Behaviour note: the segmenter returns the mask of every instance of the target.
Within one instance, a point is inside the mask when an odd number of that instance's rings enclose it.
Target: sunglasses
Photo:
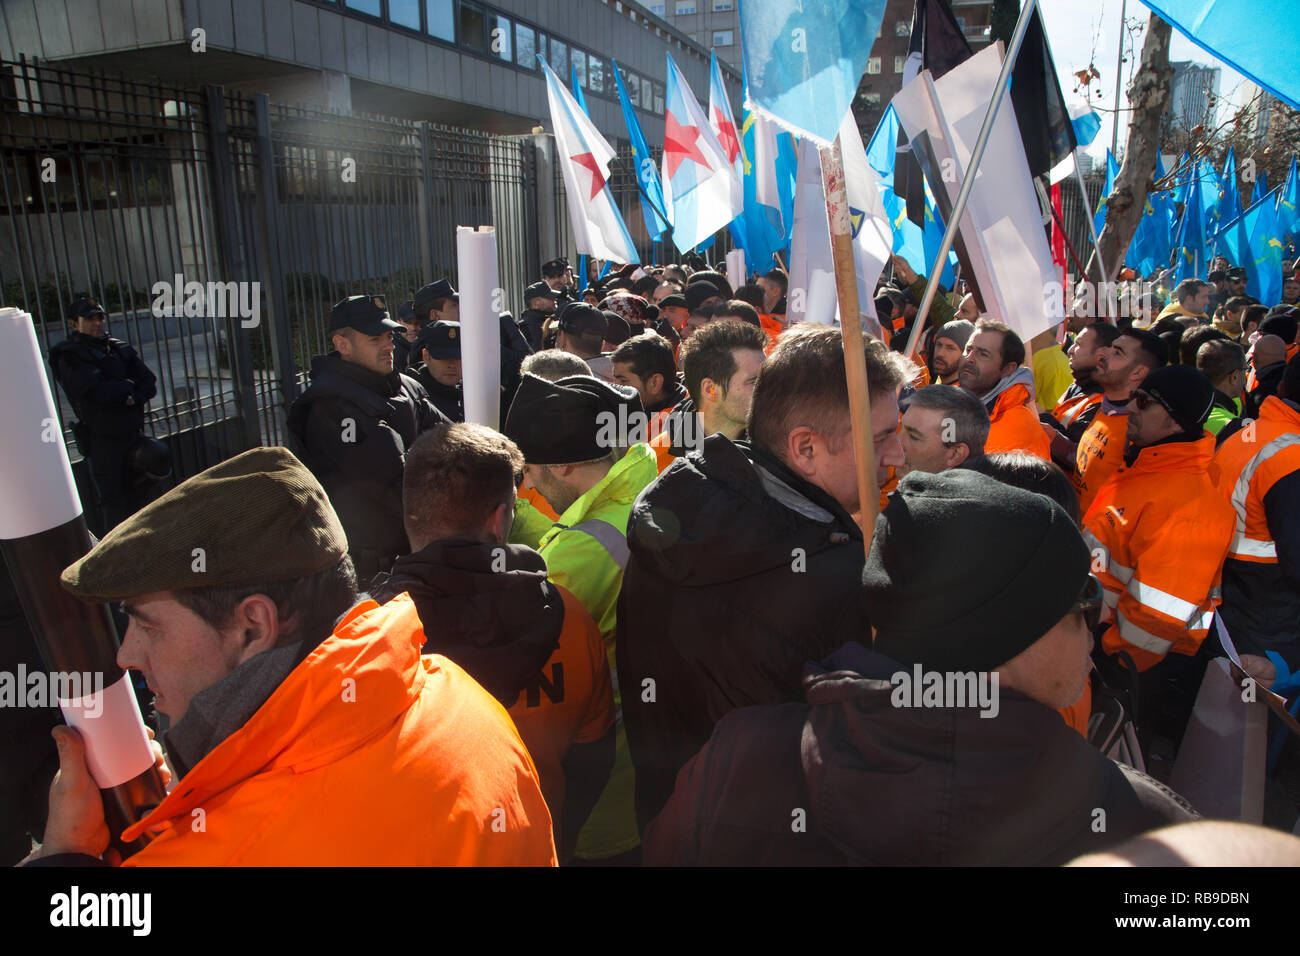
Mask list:
[[[1172,418],[1174,413],[1165,402],[1153,397],[1147,393],[1139,391],[1134,393],[1132,399],[1135,406],[1139,411],[1144,411],[1152,404],[1158,404],[1168,412]]]
[[[1104,589],[1099,579],[1090,573],[1078,599],[1071,608],[1069,613],[1079,613],[1083,615],[1090,632],[1095,634],[1100,622],[1104,598]]]

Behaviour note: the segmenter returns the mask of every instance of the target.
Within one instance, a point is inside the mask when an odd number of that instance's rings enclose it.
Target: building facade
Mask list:
[[[720,61],[740,69],[742,57],[739,7],[742,2],[761,2],[761,0],[650,0],[645,5],[646,9],[703,46],[715,50]]]
[[[1213,126],[1217,114],[1221,69],[1189,61],[1175,61],[1171,63],[1174,71],[1170,91],[1170,105],[1165,117],[1166,127],[1186,132],[1203,125]]]

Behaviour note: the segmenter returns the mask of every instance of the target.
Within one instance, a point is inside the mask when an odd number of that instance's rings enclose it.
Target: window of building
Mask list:
[[[905,58],[901,56],[895,56],[894,61],[894,71],[896,74],[900,74],[904,72],[904,68]]]
[[[653,3],[649,4],[649,8],[653,14],[663,17],[665,13],[665,3]]]
[[[877,56],[874,56],[869,58],[867,66],[867,73],[872,75],[881,74],[881,58]]]
[[[389,19],[394,24],[418,31],[420,27],[420,17],[419,0],[389,0]]]
[[[623,81],[628,94],[629,101],[634,105],[638,103],[640,99],[640,86],[639,77],[635,74],[623,71]]]
[[[901,37],[910,36],[910,25],[908,21],[902,20],[897,20],[895,27],[895,35]]]
[[[640,78],[640,97],[639,104],[641,108],[649,112],[653,110],[654,95],[653,85],[648,79]]]
[[[459,10],[459,43],[471,50],[482,53],[486,50],[485,34],[486,18],[483,8],[462,1]]]
[[[567,45],[552,36],[549,41],[549,52],[548,61],[551,67],[562,80],[567,80],[569,76],[568,55]]]
[[[535,33],[533,29],[517,22],[515,28],[515,44],[516,64],[527,69],[532,70],[537,68],[535,40]]]
[[[675,13],[677,16],[695,14],[697,11],[697,7],[696,0],[676,0],[675,7]]]
[[[584,52],[577,49],[571,49],[571,63],[580,87],[588,88],[587,69],[588,55]]]
[[[456,24],[454,0],[425,0],[425,7],[427,24],[426,30],[432,36],[450,43],[455,43],[455,28]]]
[[[377,17],[381,16],[381,5],[380,0],[345,0],[345,4],[349,9]]]
[[[881,94],[877,93],[867,93],[862,96],[863,103],[869,106],[879,106],[882,99]]]
[[[508,62],[512,61],[513,56],[512,47],[512,23],[507,17],[497,14],[490,14],[489,19],[488,49],[491,53],[499,58]]]
[[[733,35],[733,31],[729,30],[712,32],[712,45],[715,47],[724,47],[732,45],[734,41]]]
[[[664,113],[665,87],[661,84],[655,83],[653,86],[654,98],[653,111],[657,114],[661,115]]]
[[[605,92],[605,72],[602,61],[593,55],[588,57],[588,88],[594,92],[599,93]]]
[[[713,12],[725,12],[734,10],[735,7],[734,0],[712,0],[712,8]]]

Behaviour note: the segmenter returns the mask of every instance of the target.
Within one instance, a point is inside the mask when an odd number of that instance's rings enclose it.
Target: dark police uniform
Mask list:
[[[570,268],[567,258],[560,257],[542,264],[542,271],[543,279],[549,277],[553,278],[563,276]],[[557,309],[570,302],[581,301],[581,298],[571,286],[557,292]]]
[[[516,323],[523,337],[534,352],[542,350],[543,337],[542,330],[545,320],[553,317],[555,313],[547,313],[527,306]],[[546,296],[556,302],[557,306],[567,298],[561,293],[554,290],[544,281],[539,281],[526,288],[524,292],[524,300],[526,307],[533,298]]]
[[[413,357],[422,358],[426,354],[433,359],[461,359],[460,322],[439,321],[424,327],[413,346]],[[425,389],[436,408],[454,422],[464,422],[463,390],[460,383],[450,386],[438,382],[432,375],[426,362],[412,367],[410,371]]]
[[[414,349],[414,343],[406,339],[406,329],[392,330],[392,336],[394,343],[394,370],[401,372],[419,363],[419,355]],[[398,319],[399,323],[415,322],[415,313],[413,307],[413,302],[409,300],[400,304],[398,308]]]
[[[367,582],[377,571],[389,571],[394,558],[409,551],[402,516],[402,479],[406,452],[421,432],[449,420],[430,402],[426,391],[414,378],[395,371],[382,375],[333,353],[312,360],[310,387],[291,405],[288,418],[289,431],[296,443],[294,450],[322,484],[344,528],[360,582]],[[365,335],[379,335],[398,325],[387,317],[383,297],[353,296],[335,305],[330,315],[330,333],[349,327]]]
[[[77,445],[88,464],[102,514],[102,532],[106,532],[146,503],[146,496],[128,462],[128,451],[143,432],[144,405],[157,394],[156,378],[129,344],[106,336],[100,339],[76,331],[50,349],[50,363],[78,418],[71,426]],[[107,313],[92,299],[83,297],[73,302],[69,310],[69,321]]]

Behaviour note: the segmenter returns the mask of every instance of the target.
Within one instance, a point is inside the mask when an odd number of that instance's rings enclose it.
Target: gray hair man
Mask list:
[[[900,435],[906,462],[901,474],[915,472],[938,473],[983,455],[990,426],[990,418],[982,403],[965,390],[944,385],[931,385],[919,389],[910,396],[903,414]]]

